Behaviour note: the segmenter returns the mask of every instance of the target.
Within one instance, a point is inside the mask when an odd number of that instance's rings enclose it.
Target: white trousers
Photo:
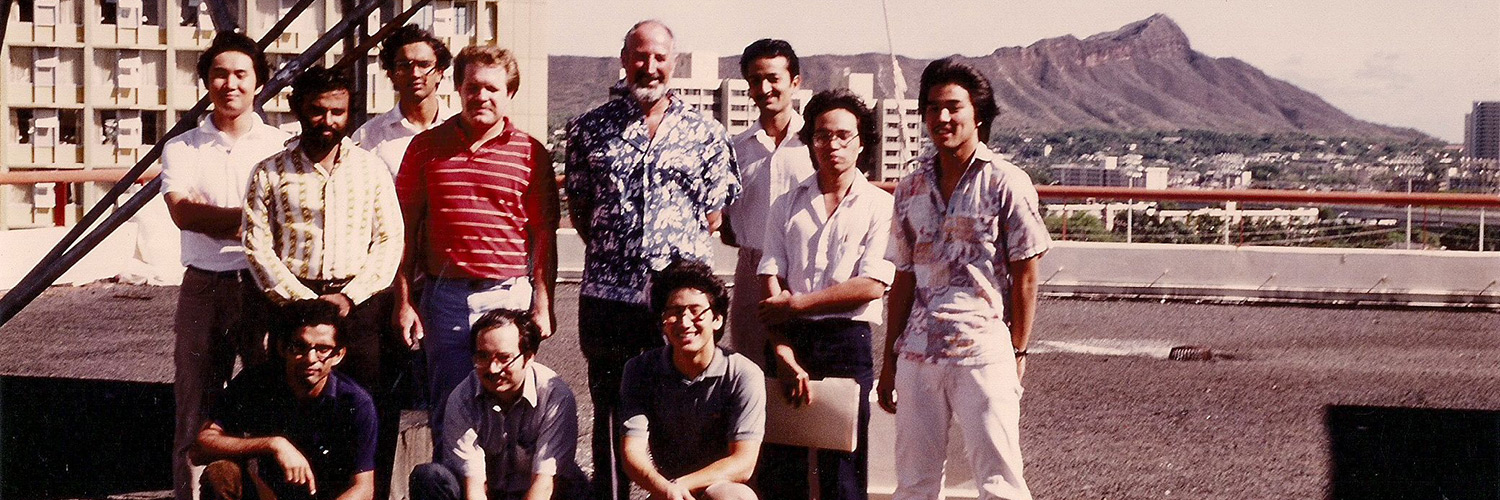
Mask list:
[[[996,363],[978,366],[943,365],[903,360],[899,361],[895,380],[898,403],[895,450],[897,482],[893,500],[935,500],[941,498],[950,422],[957,421],[974,476],[980,499],[1028,500],[1032,498],[1022,474],[1022,459],[1018,440],[1021,388],[1014,363]]]

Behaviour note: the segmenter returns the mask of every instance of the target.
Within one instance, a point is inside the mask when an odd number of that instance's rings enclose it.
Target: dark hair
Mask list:
[[[352,100],[352,78],[347,72],[328,69],[317,65],[309,68],[295,78],[291,85],[291,93],[288,99],[288,103],[293,113],[300,117],[302,112],[301,108],[307,101],[312,100],[325,93],[341,90],[350,92]]]
[[[865,105],[860,97],[848,89],[841,88],[819,92],[813,96],[804,107],[805,124],[799,134],[799,139],[809,147],[809,155],[815,154],[811,148],[816,127],[815,123],[818,117],[828,112],[841,109],[849,112],[857,118],[857,129],[862,148],[856,163],[861,171],[867,174],[873,171],[878,160],[880,145],[875,113]]]
[[[724,282],[714,275],[712,268],[703,262],[692,260],[676,260],[659,273],[652,281],[651,290],[651,303],[652,311],[659,315],[663,313],[669,297],[675,291],[687,288],[699,290],[709,297],[711,309],[719,316],[727,316],[729,305],[729,297]]]
[[[486,312],[477,319],[470,330],[471,348],[477,350],[479,335],[490,330],[508,325],[515,325],[518,330],[520,338],[520,349],[522,354],[534,355],[538,352],[539,346],[542,341],[542,333],[540,327],[533,321],[530,312],[508,309],[497,309]]]
[[[378,55],[381,68],[388,72],[394,71],[396,67],[396,58],[401,48],[416,43],[427,43],[433,50],[437,58],[436,66],[439,71],[447,70],[452,62],[453,57],[446,44],[427,31],[416,25],[408,24],[397,29],[382,42],[382,46]]]
[[[518,90],[520,82],[519,69],[517,61],[513,53],[508,49],[496,46],[484,45],[467,46],[461,50],[455,61],[455,71],[454,76],[456,86],[462,87],[464,81],[466,68],[473,65],[501,67],[507,74],[506,90],[512,97]]]
[[[335,345],[342,347],[344,326],[338,306],[327,301],[316,299],[296,300],[275,309],[269,325],[270,334],[273,344],[273,353],[276,345],[282,345],[294,337],[301,328],[323,325],[332,325],[335,331],[334,337]]]
[[[269,78],[269,67],[264,53],[255,41],[242,33],[225,31],[217,34],[208,48],[199,58],[197,64],[198,75],[206,88],[213,60],[219,55],[226,52],[240,52],[250,57],[256,78],[257,87],[265,85]]]
[[[772,59],[778,57],[787,58],[788,70],[791,76],[800,76],[800,63],[798,57],[789,42],[784,40],[765,38],[756,41],[745,47],[740,59],[741,76],[747,79],[750,65],[760,59]]]
[[[934,89],[946,84],[954,84],[964,88],[969,94],[975,110],[980,142],[985,143],[989,142],[991,128],[994,120],[999,113],[990,82],[983,74],[969,64],[959,61],[954,55],[950,57],[934,61],[925,68],[920,78],[920,92],[918,96],[918,107],[924,114],[928,108],[929,93]]]

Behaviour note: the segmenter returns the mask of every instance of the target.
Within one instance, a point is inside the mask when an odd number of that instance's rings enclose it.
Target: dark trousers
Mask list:
[[[593,409],[592,451],[594,470],[594,494],[597,499],[629,499],[629,482],[624,474],[618,414],[623,366],[629,359],[649,349],[663,345],[659,317],[651,313],[648,306],[580,296],[579,302],[579,340],[581,349],[588,363],[588,380]]]
[[[872,333],[869,323],[844,319],[828,319],[813,321],[795,321],[777,328],[791,345],[798,362],[812,378],[843,377],[856,379],[861,389],[859,401],[857,442],[856,451],[816,450],[816,462],[821,498],[827,500],[867,499],[868,478],[868,429],[871,409],[867,397],[873,386]],[[809,448],[765,444],[760,457],[757,483],[763,498],[788,499],[807,499],[810,489],[808,478]],[[769,372],[774,373],[777,366],[775,356],[767,355]],[[783,397],[779,393],[767,397]]]
[[[200,479],[200,495],[203,500],[332,500],[346,491],[350,486],[347,480],[339,481],[324,477],[317,477],[318,493],[314,496],[306,487],[285,482],[285,474],[273,457],[265,456],[252,461],[220,460],[207,465]]]
[[[409,488],[409,496],[411,500],[464,500],[462,479],[449,468],[438,463],[428,463],[417,466],[410,475]],[[559,500],[576,500],[582,498],[584,488],[559,478],[555,483],[551,498]],[[488,500],[524,500],[526,494],[525,490],[517,492],[504,493],[493,490],[487,493]]]
[[[394,290],[387,289],[373,295],[351,309],[341,331],[347,354],[336,369],[355,379],[371,396],[376,407],[378,422],[375,479],[375,500],[384,500],[388,494],[399,430],[400,410],[411,403],[415,386],[410,373],[412,353],[400,339],[392,324],[395,302]],[[326,281],[304,280],[303,282],[320,295],[340,292],[348,280]]]

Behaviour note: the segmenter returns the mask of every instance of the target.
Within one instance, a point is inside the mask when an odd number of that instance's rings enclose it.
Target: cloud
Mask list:
[[[1366,87],[1370,87],[1393,91],[1398,91],[1408,89],[1413,77],[1399,69],[1405,64],[1400,54],[1385,52],[1377,52],[1365,58],[1361,65],[1355,72],[1353,76],[1361,81]]]

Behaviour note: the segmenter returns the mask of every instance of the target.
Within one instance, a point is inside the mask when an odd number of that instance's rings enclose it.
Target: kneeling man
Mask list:
[[[552,369],[534,361],[543,333],[529,312],[499,308],[483,314],[471,328],[474,368],[447,398],[442,424],[443,442],[437,443],[439,462],[421,465],[413,471],[410,484],[412,500],[532,500],[581,498],[587,494],[586,478],[574,459],[577,441],[577,412],[575,398],[569,387]]]
[[[276,313],[271,332],[281,358],[245,370],[231,381],[207,416],[209,420],[198,435],[193,452],[195,463],[211,462],[203,474],[201,490],[205,499],[225,500],[258,499],[368,500],[373,499],[377,417],[371,398],[351,377],[332,370],[345,358],[338,305],[315,299],[292,302]]]
[[[746,484],[754,470],[765,428],[765,388],[762,370],[742,355],[728,353],[714,344],[724,325],[729,302],[725,286],[705,263],[679,261],[667,267],[652,281],[651,308],[660,315],[668,346],[648,351],[630,360],[624,368],[621,389],[621,417],[624,428],[622,445],[627,476],[655,499],[755,499],[756,495]]]

